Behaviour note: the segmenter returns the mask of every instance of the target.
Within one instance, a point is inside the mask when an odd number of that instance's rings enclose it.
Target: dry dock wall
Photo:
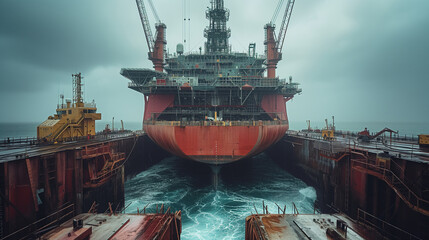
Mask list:
[[[171,155],[156,144],[145,134],[145,135],[139,137],[135,143],[133,140],[128,140],[127,142],[119,143],[119,149],[124,152],[129,156],[127,161],[124,163],[125,169],[125,176],[126,180],[131,178],[162,160]]]
[[[375,166],[377,155],[373,152],[347,148],[336,143],[302,137],[286,135],[283,139],[266,152],[282,167],[315,188],[317,192],[319,205],[324,213],[336,209],[346,213],[353,218],[362,220],[362,212],[358,212],[358,208],[376,217],[424,239],[429,239],[429,232],[427,228],[429,224],[428,206],[421,201],[417,203],[414,199],[412,193],[422,199],[429,199],[429,163],[402,160],[399,156],[391,156],[391,161],[389,169],[381,169],[382,176]],[[399,176],[392,185],[389,179],[391,171],[396,172],[395,176]],[[365,167],[374,162],[374,168]],[[396,182],[403,182],[405,186],[399,186]],[[381,221],[377,221],[376,225],[382,225]],[[394,166],[402,171],[393,170]],[[404,188],[410,189],[409,193]],[[387,233],[390,229],[384,229]]]
[[[41,146],[40,155],[18,157],[11,161],[0,161],[0,238],[29,225],[66,207],[75,214],[86,212],[93,207],[93,202],[97,203],[95,210],[99,212],[105,212],[109,207],[110,202],[113,209],[121,209],[124,203],[124,183],[126,179],[131,177],[164,158],[168,154],[159,148],[145,135],[141,135],[90,143],[76,144],[76,147],[57,150],[63,148],[52,146]],[[42,149],[55,149],[46,151]]]

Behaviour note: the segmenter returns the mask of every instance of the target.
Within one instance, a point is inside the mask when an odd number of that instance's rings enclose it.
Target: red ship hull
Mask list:
[[[214,164],[216,165],[230,163],[245,158],[251,157],[265,150],[283,137],[289,126],[283,122],[278,124],[263,125],[260,121],[248,126],[173,126],[145,124],[144,129],[150,138],[160,146],[171,153],[177,156],[209,164]]]

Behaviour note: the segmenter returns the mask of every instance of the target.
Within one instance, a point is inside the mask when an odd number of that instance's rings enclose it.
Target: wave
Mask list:
[[[310,199],[314,201],[316,200],[317,196],[316,190],[312,187],[307,187],[305,188],[304,188],[300,190],[299,189],[299,193],[305,196],[305,197]]]
[[[225,240],[244,239],[245,225],[245,218],[255,212],[255,206],[258,212],[262,212],[262,201],[268,206],[270,212],[277,213],[277,205],[282,206],[287,205],[287,213],[291,212],[291,205],[293,201],[301,213],[312,213],[313,203],[316,198],[316,192],[312,187],[308,187],[305,183],[277,167],[269,158],[263,155],[245,162],[229,166],[223,166],[220,175],[220,183],[217,191],[214,190],[211,181],[210,169],[205,165],[201,165],[175,158],[165,159],[155,166],[140,174],[126,183],[125,190],[126,205],[131,202],[130,212],[138,208],[142,209],[147,203],[151,203],[147,210],[154,210],[157,205],[165,204],[174,211],[182,210],[182,232],[181,239],[185,240],[192,239],[221,239]]]

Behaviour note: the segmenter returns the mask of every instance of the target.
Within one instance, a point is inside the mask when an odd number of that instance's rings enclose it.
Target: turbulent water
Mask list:
[[[244,239],[245,223],[245,217],[255,212],[254,204],[257,208],[258,212],[262,211],[262,202],[268,205],[270,212],[277,213],[276,203],[281,206],[287,205],[287,212],[292,213],[292,203],[295,203],[300,213],[312,213],[316,194],[315,190],[280,168],[263,154],[251,159],[239,161],[238,163],[223,166],[219,178],[219,185],[216,192],[213,187],[211,169],[206,165],[172,157],[163,160],[158,164],[143,172],[125,183],[125,192],[126,205],[131,204],[127,209],[128,213],[133,213],[149,204],[148,209],[155,212],[156,206],[163,204],[170,207],[175,211],[182,210],[182,240],[207,239]]]

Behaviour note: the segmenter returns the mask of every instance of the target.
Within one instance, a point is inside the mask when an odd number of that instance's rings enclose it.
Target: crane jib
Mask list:
[[[285,13],[283,17],[282,23],[280,28],[279,35],[277,39],[277,47],[279,50],[280,53],[283,47],[285,38],[290,20],[294,5],[295,1],[296,0],[289,0],[286,7]]]
[[[154,40],[147,14],[145,6],[143,0],[136,0],[136,2],[141,20],[147,43],[148,44],[149,52],[152,53],[154,48]]]

